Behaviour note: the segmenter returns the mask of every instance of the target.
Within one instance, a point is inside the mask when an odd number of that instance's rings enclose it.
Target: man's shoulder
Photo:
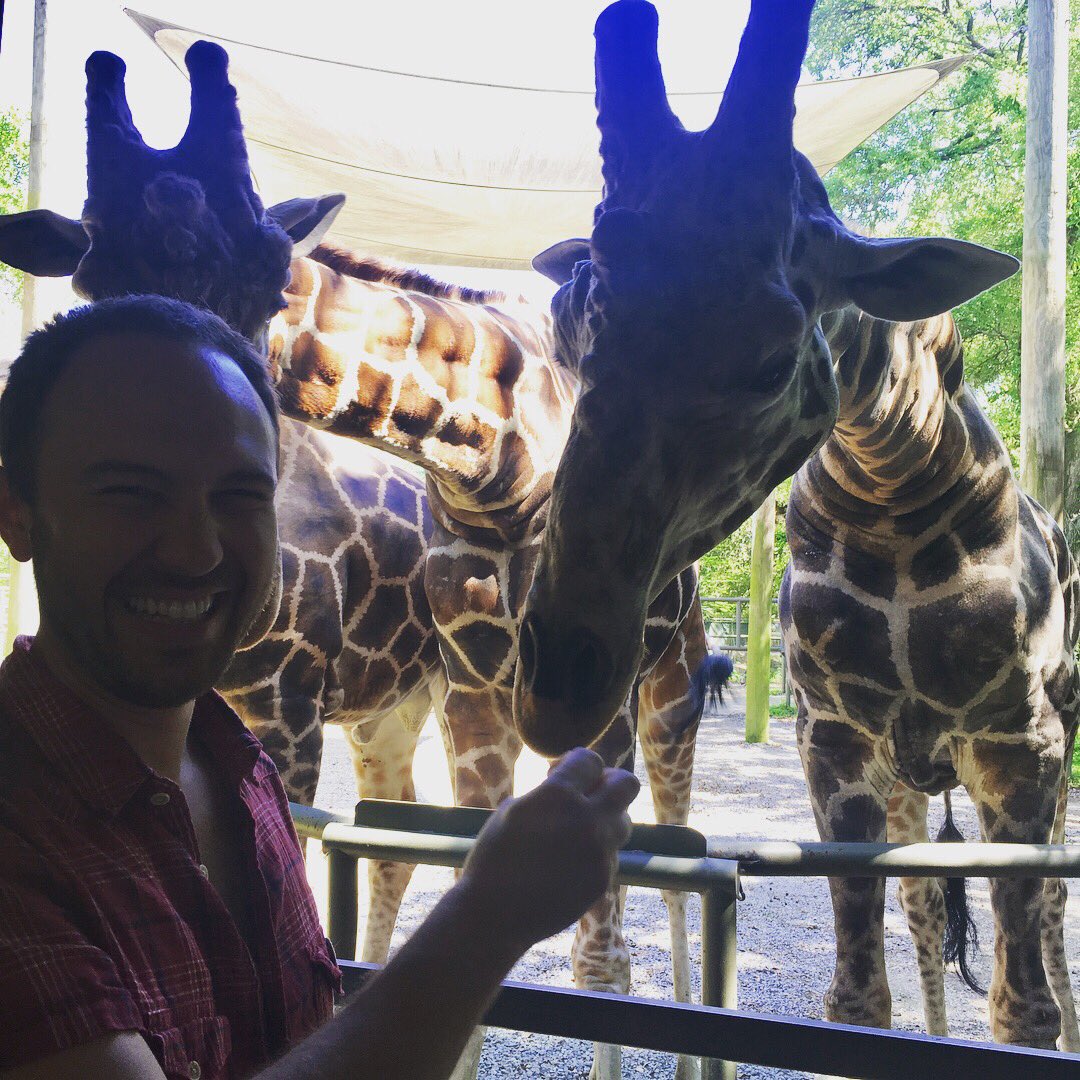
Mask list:
[[[70,799],[65,797],[64,784],[27,730],[5,710],[0,709],[0,824],[11,815],[18,817],[37,816],[55,817],[71,806]]]

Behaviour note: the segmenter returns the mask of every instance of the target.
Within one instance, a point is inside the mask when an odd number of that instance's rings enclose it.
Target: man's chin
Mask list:
[[[226,650],[216,650],[210,655],[195,656],[182,654],[148,657],[141,663],[129,663],[114,667],[106,675],[111,693],[119,699],[141,708],[162,709],[177,708],[193,701],[208,692],[221,678],[234,653],[233,648]]]

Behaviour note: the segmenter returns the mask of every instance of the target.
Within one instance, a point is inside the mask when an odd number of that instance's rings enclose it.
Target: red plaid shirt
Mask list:
[[[104,721],[59,683],[22,637],[0,669],[0,1068],[16,1065],[121,1030],[141,1033],[169,1078],[247,1076],[328,1019],[340,977],[323,935],[276,768],[233,713],[214,692],[197,701],[191,732],[209,751],[246,810],[243,843],[249,872],[254,956],[217,893],[201,872],[196,839],[184,797],[178,786],[149,769]]]

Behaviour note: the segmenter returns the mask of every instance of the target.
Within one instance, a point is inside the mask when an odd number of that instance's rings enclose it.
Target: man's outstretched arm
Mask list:
[[[580,748],[560,759],[542,785],[520,798],[504,803],[481,832],[460,879],[388,965],[332,1020],[258,1075],[257,1080],[440,1080],[450,1074],[470,1034],[514,963],[531,945],[571,924],[600,896],[611,881],[619,849],[631,832],[627,809],[640,785],[630,773],[604,768],[599,756]],[[1,1074],[5,1080],[80,1080],[87,1076],[109,1076],[121,1080],[164,1080],[164,1075],[143,1038],[136,1032],[118,1032]]]
[[[574,750],[554,766],[544,783],[523,797],[504,803],[481,833],[459,881],[380,974],[358,993],[337,1017],[260,1075],[260,1080],[295,1080],[319,1077],[376,1077],[392,1080],[438,1080],[449,1075],[471,1033],[514,963],[532,944],[566,927],[584,912],[611,883],[619,847],[629,838],[630,824],[626,809],[638,790],[636,778],[622,771],[606,769],[592,751]]]

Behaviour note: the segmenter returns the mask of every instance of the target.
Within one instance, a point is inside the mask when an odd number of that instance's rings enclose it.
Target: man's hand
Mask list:
[[[553,766],[544,782],[525,796],[505,801],[482,831],[467,861],[459,886],[498,939],[519,952],[561,930],[578,918],[612,883],[618,850],[629,838],[631,825],[627,809],[641,786],[634,776],[624,770],[605,768],[598,754],[580,747],[567,753]]]

